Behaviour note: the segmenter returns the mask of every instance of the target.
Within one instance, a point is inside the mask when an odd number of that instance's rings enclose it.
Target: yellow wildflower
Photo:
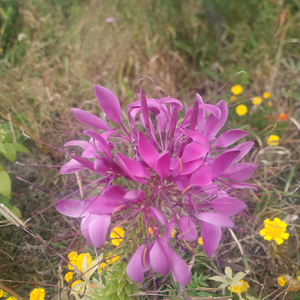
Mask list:
[[[65,278],[66,282],[68,282],[73,279],[73,273],[71,272],[69,272],[65,274]]]
[[[44,300],[45,296],[45,290],[41,288],[37,288],[33,290],[32,290],[30,294],[30,300]]]
[[[77,283],[81,283],[82,281],[81,280],[77,280],[73,282],[71,286],[71,289],[73,289],[73,288]],[[78,290],[78,291],[79,292],[81,289]]]
[[[232,95],[230,98],[231,103],[232,102],[235,102],[237,98],[236,96]]]
[[[15,297],[12,297],[12,296],[6,299],[7,300],[19,300]]]
[[[172,231],[171,238],[174,238],[177,231],[174,229]]]
[[[232,94],[236,96],[241,94],[243,91],[243,87],[240,85],[234,85],[231,89]]]
[[[198,243],[199,245],[203,245],[203,242],[202,237],[199,237],[198,239]]]
[[[151,226],[150,228],[149,226],[148,231],[150,235],[150,236],[154,234],[154,232]]]
[[[264,236],[264,240],[265,239],[269,241],[274,240],[279,245],[283,243],[283,239],[288,239],[289,235],[289,234],[285,232],[286,230],[287,224],[279,219],[280,218],[274,218],[273,222],[268,219],[264,220],[264,226],[266,227],[261,230],[260,231],[260,235]]]
[[[117,227],[113,229],[110,234],[110,238],[112,239],[112,244],[116,246],[117,246],[122,242],[124,234],[125,231],[121,227]]]
[[[273,107],[273,102],[272,101],[268,101],[267,104],[269,107]]]
[[[118,260],[120,256],[115,256],[115,255],[112,257],[112,252],[109,252],[107,255],[107,257],[111,257],[112,258],[107,259],[107,262],[110,264],[112,264]]]
[[[76,266],[76,262],[78,255],[79,254],[75,251],[71,252],[68,255],[69,260],[72,265]],[[69,270],[74,270],[74,269],[69,263],[68,266]]]
[[[76,260],[78,255],[79,254],[75,251],[71,252],[68,254],[68,256],[69,260],[72,261]]]
[[[248,110],[246,105],[242,104],[240,106],[239,104],[236,108],[236,112],[239,116],[243,116],[243,115],[247,114]]]
[[[280,137],[277,135],[273,135],[269,136],[269,137],[267,141],[267,144],[271,146],[277,146],[279,143]]]
[[[255,105],[260,105],[262,101],[262,98],[257,96],[258,97],[253,97],[252,103]]]
[[[243,280],[241,280],[237,282],[240,285],[233,285],[232,288],[228,287],[228,289],[232,291],[234,293],[240,294],[244,292],[249,288],[249,284],[245,281]]]
[[[87,260],[88,266],[92,260],[92,255],[91,257],[90,253],[81,253],[83,254],[78,255],[76,261],[76,266],[78,270],[82,272],[82,263],[85,256],[86,254],[87,256]]]
[[[287,280],[283,277],[285,276],[281,276],[279,277],[278,277],[277,281],[280,286],[284,286],[287,282]]]
[[[0,291],[0,299],[4,294],[4,292],[1,288]]]
[[[300,283],[300,276],[298,276],[297,279]]]
[[[263,97],[265,99],[269,99],[271,97],[271,93],[267,92],[264,92]]]

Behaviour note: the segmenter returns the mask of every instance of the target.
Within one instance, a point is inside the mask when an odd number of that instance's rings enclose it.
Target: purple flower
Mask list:
[[[109,18],[106,18],[105,22],[106,20],[106,23],[112,23],[116,20],[115,19],[111,17],[107,17]]]
[[[204,250],[208,256],[212,256],[217,249],[222,237],[222,228],[233,228],[234,224],[230,217],[242,212],[248,206],[241,200],[236,198],[237,191],[244,188],[257,189],[246,182],[256,170],[256,165],[242,161],[246,154],[252,149],[254,142],[247,141],[237,144],[239,140],[249,135],[246,131],[235,129],[218,134],[225,124],[228,114],[227,104],[222,100],[215,105],[205,103],[197,93],[195,103],[190,110],[186,104],[184,113],[181,101],[168,96],[160,99],[147,98],[143,90],[140,91],[140,99],[128,105],[127,115],[129,127],[121,121],[121,107],[117,97],[111,90],[95,85],[94,90],[101,109],[109,120],[108,123],[97,116],[79,109],[71,109],[72,113],[86,127],[83,132],[87,140],[73,140],[65,144],[66,147],[79,147],[83,150],[80,156],[71,154],[71,160],[61,168],[61,174],[70,174],[82,171],[82,180],[89,182],[84,188],[86,196],[84,200],[64,199],[57,202],[56,207],[61,213],[74,218],[82,217],[81,232],[88,241],[97,247],[102,247],[109,229],[126,220],[130,221],[128,232],[135,229],[135,224],[145,224],[143,239],[144,243],[137,248],[127,266],[127,273],[132,280],[142,282],[144,273],[150,269],[164,276],[171,272],[175,280],[182,285],[187,285],[192,274],[185,261],[173,250],[174,243],[171,237],[174,227],[178,233],[177,238],[187,242],[197,240],[201,228]],[[125,188],[115,184],[120,177],[130,182]],[[151,235],[147,233],[150,227],[155,229]]]

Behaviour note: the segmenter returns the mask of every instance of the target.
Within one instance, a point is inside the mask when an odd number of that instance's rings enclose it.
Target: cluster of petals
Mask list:
[[[85,238],[96,247],[102,247],[107,237],[107,233],[127,218],[134,223],[140,217],[144,218],[145,228],[144,242],[134,253],[127,267],[127,272],[130,278],[138,282],[142,282],[144,273],[151,268],[156,272],[164,276],[171,271],[174,278],[180,285],[187,285],[190,279],[190,271],[186,263],[172,248],[170,238],[174,229],[178,232],[175,239],[187,242],[199,240],[200,227],[204,250],[208,256],[212,256],[216,250],[222,237],[222,228],[233,228],[234,224],[230,217],[239,213],[246,208],[246,204],[233,196],[240,190],[245,188],[256,189],[256,187],[246,182],[256,170],[256,165],[242,161],[254,144],[253,140],[236,144],[249,133],[245,131],[237,129],[224,131],[224,127],[228,114],[228,107],[223,99],[214,106],[204,102],[198,93],[192,108],[169,96],[158,99],[146,98],[144,91],[140,90],[140,99],[128,105],[128,123],[124,125],[121,119],[121,108],[117,96],[107,88],[95,85],[94,89],[96,97],[102,110],[111,122],[107,123],[99,117],[78,108],[70,109],[76,119],[87,127],[83,132],[87,140],[74,140],[67,142],[65,146],[77,146],[83,149],[80,156],[70,154],[71,160],[61,168],[61,174],[72,174],[82,171],[82,175],[94,179],[84,189],[89,192],[84,201],[64,198],[56,203],[57,210],[63,214],[75,218],[81,218],[81,231]],[[124,187],[115,184],[115,180],[121,177],[133,183]],[[119,149],[130,149],[126,155],[118,151],[118,145],[127,145]],[[156,228],[152,235],[148,234],[149,227]],[[118,239],[125,239],[127,232]]]

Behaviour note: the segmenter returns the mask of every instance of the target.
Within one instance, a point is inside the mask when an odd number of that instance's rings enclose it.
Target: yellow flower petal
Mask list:
[[[65,278],[66,282],[68,282],[73,279],[73,273],[71,272],[69,272],[65,274]]]
[[[260,235],[265,236],[266,235],[266,231],[264,227],[263,229],[260,230]]]
[[[280,245],[283,243],[283,239],[281,238],[276,238],[274,239],[277,244]]]
[[[272,237],[268,235],[267,235],[263,238],[266,240],[271,241],[272,239]]]
[[[243,91],[243,87],[240,85],[235,85],[233,86],[232,86],[231,90],[232,94],[236,96],[241,94]]]
[[[255,105],[260,105],[262,101],[262,98],[257,96],[258,97],[253,97],[252,103]]]
[[[277,146],[279,143],[280,137],[277,135],[273,135],[269,136],[269,137],[267,141],[267,144],[271,146]]]
[[[1,288],[0,291],[0,299],[4,294],[4,292]]]
[[[285,232],[285,233],[282,234],[282,238],[284,239],[288,239],[289,238],[289,234]]]
[[[202,237],[199,237],[198,239],[198,243],[199,245],[203,245],[203,242]]]
[[[265,99],[269,99],[271,97],[271,93],[267,92],[264,92],[263,95],[264,100]]]
[[[43,300],[45,297],[45,290],[41,288],[37,288],[33,290],[32,290],[30,294],[30,300]]]
[[[277,281],[280,286],[284,286],[285,285],[287,281],[285,280],[284,276],[279,276],[281,277],[278,277]]]
[[[119,227],[114,227],[110,234],[110,237],[113,245],[117,246],[122,242],[125,231],[124,232],[123,228]]]
[[[239,104],[236,108],[236,112],[239,116],[243,116],[243,115],[247,114],[248,110],[246,105],[242,104],[240,106]]]

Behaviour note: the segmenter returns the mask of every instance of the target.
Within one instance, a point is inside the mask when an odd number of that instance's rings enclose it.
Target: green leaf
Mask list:
[[[245,277],[247,274],[243,272],[239,272],[233,277],[232,281],[236,283]]]
[[[14,213],[17,217],[22,218],[22,215],[20,209],[15,206],[11,206],[10,210]]]
[[[0,171],[3,171],[4,169],[2,165],[0,165]]]
[[[9,160],[14,162],[16,158],[16,151],[13,145],[14,144],[9,143],[5,143],[4,146],[7,153],[3,153],[4,156],[9,159]]]
[[[7,133],[4,138],[4,142],[12,143],[13,141],[11,135],[8,133]]]
[[[2,194],[8,198],[10,197],[11,189],[11,181],[9,176],[7,172],[5,171],[1,171],[0,174],[0,194]]]
[[[124,286],[126,283],[126,281],[122,280],[124,281],[119,282],[119,285],[117,290],[117,294],[120,295],[121,291],[122,291]]]
[[[6,151],[4,147],[4,145],[1,141],[0,143],[0,152],[2,153],[6,153]]]
[[[14,149],[18,152],[29,153],[31,152],[23,145],[19,143],[13,143],[13,145]]]
[[[225,268],[225,272],[226,276],[230,279],[232,279],[232,269],[230,267],[226,266]]]
[[[106,296],[112,295],[113,294],[117,292],[118,287],[118,283],[116,283],[111,286],[109,288],[106,294]]]
[[[119,296],[119,298],[120,300],[124,300],[125,296],[125,292],[123,291],[122,291]]]

